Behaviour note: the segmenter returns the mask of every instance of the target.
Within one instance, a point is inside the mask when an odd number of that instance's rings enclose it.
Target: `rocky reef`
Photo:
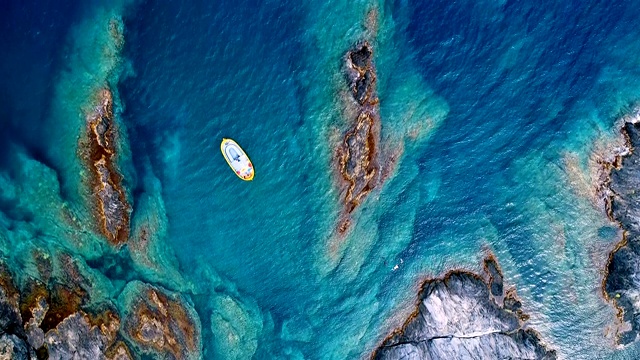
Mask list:
[[[638,339],[640,329],[640,276],[637,271],[640,267],[640,193],[636,190],[640,189],[640,154],[637,150],[640,146],[640,109],[636,108],[629,116],[623,116],[622,135],[626,141],[628,151],[620,155],[611,165],[611,172],[608,184],[607,212],[610,219],[617,222],[624,231],[623,239],[610,254],[604,282],[604,291],[606,296],[614,302],[619,311],[618,315],[623,324],[618,330],[617,342],[621,344],[628,344]]]
[[[119,120],[118,84],[123,71],[121,53],[124,42],[123,7],[127,1],[96,9],[92,17],[80,22],[71,32],[69,51],[64,57],[68,62],[59,75],[52,101],[51,138],[55,144],[43,154],[17,147],[7,154],[11,159],[0,170],[0,359],[136,359],[145,358],[182,359],[202,357],[199,318],[188,301],[189,295],[181,295],[146,283],[162,284],[175,291],[185,291],[191,285],[181,277],[171,252],[165,242],[167,219],[158,180],[137,183],[125,127]],[[133,188],[139,191],[134,216]]]
[[[46,287],[40,280],[30,277],[19,284],[14,281],[15,277],[6,266],[0,264],[0,359],[133,359],[130,348],[159,359],[198,359],[202,356],[200,331],[201,327],[197,313],[180,295],[137,281],[128,282],[121,295],[122,299],[119,303],[120,310],[107,299],[92,299],[91,293],[99,293],[100,289],[91,290],[87,288],[94,280],[87,279],[80,268],[68,265],[77,279],[55,277]]]
[[[123,322],[124,336],[142,352],[166,359],[197,359],[201,357],[201,326],[199,318],[194,309],[184,301],[180,295],[137,281],[128,284],[123,293],[125,308],[125,314]]]
[[[338,228],[339,233],[345,233],[350,224],[350,214],[379,183],[381,171],[378,158],[379,154],[380,131],[379,102],[376,92],[376,72],[372,61],[373,55],[373,49],[367,41],[360,43],[354,50],[348,52],[345,58],[347,77],[349,87],[356,116],[351,127],[345,134],[337,152],[337,161],[342,181],[344,214]]]
[[[71,281],[49,290],[38,279],[30,278],[19,288],[14,281],[14,277],[5,265],[1,265],[0,273],[0,358],[15,359],[131,359],[127,347],[120,342],[116,343],[120,322],[116,311],[107,307],[100,311],[92,311],[83,309],[90,303],[86,293]],[[55,283],[60,283],[63,279],[56,279]]]
[[[96,96],[95,104],[86,117],[86,137],[82,138],[79,145],[79,151],[90,173],[90,186],[96,201],[95,206],[95,215],[98,219],[100,232],[115,246],[121,245],[127,241],[129,233],[131,207],[128,203],[125,191],[122,185],[123,177],[115,164],[117,133],[115,129],[113,106],[113,95],[109,89],[105,88],[100,90]]]
[[[419,294],[417,308],[401,328],[388,336],[373,354],[371,359],[556,359],[556,352],[543,344],[538,333],[526,327],[525,322],[529,317],[522,311],[522,304],[517,298],[513,289],[504,292],[503,276],[499,267],[494,258],[490,256],[485,261],[483,275],[458,270],[449,272],[443,277],[425,281]]]

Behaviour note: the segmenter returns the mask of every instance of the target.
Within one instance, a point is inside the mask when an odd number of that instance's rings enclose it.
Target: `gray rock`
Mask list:
[[[8,299],[4,290],[1,286],[0,288],[0,334],[11,333],[18,333],[20,336],[22,333],[22,319],[19,311],[15,305]]]
[[[547,349],[534,331],[523,328],[522,322],[515,313],[498,305],[494,299],[503,297],[502,275],[494,261],[484,263],[491,285],[477,275],[461,271],[455,271],[448,274],[443,278],[430,280],[425,283],[419,296],[419,303],[417,312],[413,318],[405,324],[404,328],[390,336],[376,351],[373,358],[380,359],[556,359],[555,351]]]
[[[622,310],[622,317],[623,321],[630,324],[630,329],[618,334],[618,343],[627,344],[636,340],[640,331],[640,274],[638,270],[640,266],[640,192],[636,190],[640,188],[640,127],[639,123],[626,122],[622,130],[623,135],[627,138],[629,146],[632,150],[622,158],[621,168],[612,170],[610,184],[611,194],[608,205],[608,211],[613,220],[617,221],[626,232],[626,243],[611,254],[610,261],[607,268],[607,276],[605,282],[605,290],[610,298],[614,299],[616,306]]]
[[[0,337],[0,360],[35,360],[36,358],[35,354],[31,348],[21,339],[17,336],[12,334],[5,334]]]
[[[4,289],[0,286],[0,360],[9,360],[36,359],[35,352],[28,344],[25,340],[25,334],[22,325],[22,319],[18,308],[7,297]]]
[[[44,345],[44,332],[41,328],[32,325],[27,327],[26,334],[28,342],[34,349],[38,349]]]
[[[107,345],[107,340],[97,327],[91,327],[85,317],[80,313],[76,313],[68,317],[53,330],[46,333],[45,340],[50,360],[58,360],[105,359],[104,353]]]

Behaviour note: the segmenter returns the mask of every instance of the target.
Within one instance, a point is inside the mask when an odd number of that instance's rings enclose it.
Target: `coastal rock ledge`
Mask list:
[[[538,333],[524,325],[529,316],[522,312],[521,305],[513,289],[504,291],[502,274],[493,256],[485,259],[484,274],[480,275],[459,270],[451,271],[443,277],[425,281],[419,294],[417,308],[401,328],[388,336],[370,358],[378,360],[407,359],[542,359],[548,360],[557,358],[556,352],[543,344]]]
[[[618,316],[622,324],[617,330],[617,342],[623,346],[638,340],[640,332],[640,274],[638,270],[640,266],[640,191],[640,150],[640,108],[636,107],[628,116],[623,117],[622,135],[625,139],[627,151],[619,155],[614,162],[611,169],[608,198],[606,203],[608,216],[624,230],[623,239],[610,254],[604,282],[604,291],[607,298],[613,301],[618,310]]]

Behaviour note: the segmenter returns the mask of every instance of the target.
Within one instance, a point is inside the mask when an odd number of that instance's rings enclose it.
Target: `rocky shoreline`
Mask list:
[[[484,263],[484,272],[479,274],[458,270],[451,271],[442,277],[427,280],[423,284],[419,294],[417,308],[400,329],[396,330],[384,340],[371,356],[374,360],[409,359],[450,359],[465,358],[488,359],[557,359],[556,351],[544,344],[538,333],[526,325],[527,315],[523,311],[514,289],[510,289],[505,292],[502,273],[494,257],[489,255]]]
[[[640,266],[640,195],[637,191],[640,187],[640,154],[637,150],[640,146],[640,108],[635,108],[630,115],[623,117],[623,123],[621,133],[625,140],[628,151],[619,154],[610,166],[610,175],[605,184],[607,188],[606,206],[607,214],[611,220],[617,222],[624,232],[622,240],[610,254],[603,286],[603,291],[606,297],[613,302],[618,310],[618,316],[623,325],[618,328],[617,342],[623,346],[637,340],[640,330],[640,277],[637,270]]]

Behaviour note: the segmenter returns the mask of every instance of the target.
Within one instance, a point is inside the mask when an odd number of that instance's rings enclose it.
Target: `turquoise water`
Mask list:
[[[532,319],[529,323],[565,358],[637,358],[638,344],[616,351],[612,341],[613,308],[602,299],[600,287],[606,256],[620,236],[594,199],[593,156],[616,137],[614,122],[619,113],[640,95],[640,38],[635,22],[640,10],[632,1],[548,3],[496,1],[386,1],[223,2],[185,6],[151,1],[120,4],[41,5],[35,17],[27,14],[36,5],[8,5],[2,40],[9,56],[2,58],[2,151],[2,256],[16,268],[29,268],[28,249],[41,246],[53,253],[65,250],[90,263],[104,298],[116,300],[128,280],[138,279],[188,294],[201,318],[205,358],[278,358],[339,359],[365,357],[411,310],[420,280],[454,267],[477,269],[485,251],[493,251]],[[75,154],[77,135],[82,128],[81,110],[92,92],[106,83],[117,90],[118,118],[123,129],[120,162],[134,207],[133,229],[151,217],[157,230],[150,256],[157,267],[151,269],[135,257],[124,273],[106,260],[112,251],[86,229],[70,231],[58,225],[53,214],[71,207],[81,220],[88,217],[79,179],[83,169]],[[333,148],[347,120],[343,110],[346,87],[342,66],[343,55],[361,38],[372,42],[378,78],[383,148],[403,154],[389,179],[355,213],[353,230],[342,241],[332,235],[341,209],[332,166]],[[245,184],[232,174],[218,151],[221,137],[232,137],[246,150],[256,167],[255,181]],[[125,40],[121,54],[114,50],[104,26],[113,18],[121,19]],[[71,232],[83,240],[72,242]]]

